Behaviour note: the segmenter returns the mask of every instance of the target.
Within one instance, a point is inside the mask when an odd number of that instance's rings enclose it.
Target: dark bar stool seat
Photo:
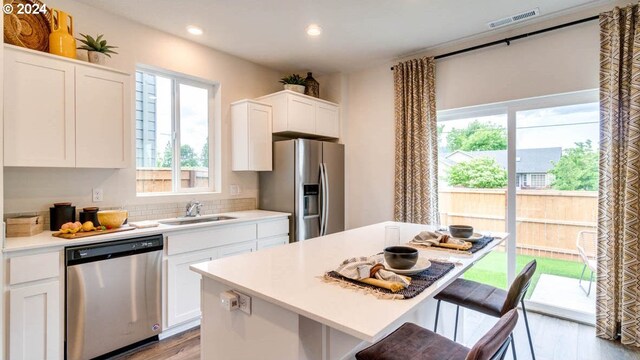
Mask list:
[[[526,265],[513,282],[508,291],[491,286],[472,281],[459,278],[455,280],[446,288],[434,297],[438,301],[437,306],[434,332],[437,330],[439,310],[441,301],[447,302],[457,305],[456,314],[454,336],[454,342],[457,337],[457,331],[459,308],[460,306],[486,314],[495,317],[500,317],[512,310],[517,309],[518,303],[520,303],[522,307],[530,348],[533,360],[535,360],[535,356],[525,306],[523,300],[537,266],[536,259]],[[516,358],[515,349],[512,345],[514,359]]]
[[[517,322],[518,314],[516,310],[512,310],[504,315],[492,329],[486,334],[470,349],[433,332],[411,323],[406,323],[382,340],[356,354],[356,360],[496,360],[503,359],[512,338],[511,334]]]

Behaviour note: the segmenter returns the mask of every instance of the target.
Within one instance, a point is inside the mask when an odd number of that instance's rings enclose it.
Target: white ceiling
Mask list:
[[[538,7],[541,13],[539,19],[552,17],[562,13],[608,2],[603,0],[352,0],[78,0],[83,2],[147,25],[243,58],[280,70],[311,70],[319,73],[348,72],[449,42],[487,32],[487,22]],[[304,29],[311,23],[318,23],[324,30],[319,38],[309,38]],[[186,33],[186,25],[196,25],[204,29],[204,35],[198,37]]]

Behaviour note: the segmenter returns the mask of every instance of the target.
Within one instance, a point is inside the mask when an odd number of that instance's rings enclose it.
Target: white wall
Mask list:
[[[436,61],[436,87],[437,109],[441,110],[594,88],[598,88],[599,29],[597,20],[514,42],[509,46],[501,45]],[[348,75],[348,112],[346,118],[347,174],[348,229],[393,218],[394,182],[394,112],[393,75],[390,68],[396,61],[385,63]],[[514,30],[510,33],[475,39],[411,57],[440,54],[497,39],[593,15],[613,7],[612,5],[604,9],[593,9],[589,13],[575,14],[571,18],[563,17],[523,29]]]
[[[145,64],[221,83],[222,153],[222,193],[215,195],[191,195],[167,198],[137,198],[135,192],[135,154],[131,154],[131,168],[120,170],[55,169],[31,168],[5,168],[5,201],[4,208],[6,213],[45,209],[54,201],[72,201],[79,206],[89,205],[91,201],[91,188],[103,187],[106,201],[96,204],[102,206],[115,206],[138,203],[184,201],[196,197],[203,200],[233,198],[228,194],[229,184],[239,184],[241,188],[240,198],[257,196],[257,176],[256,172],[238,173],[230,171],[230,118],[229,103],[239,99],[256,97],[280,90],[282,86],[278,83],[281,73],[247,61],[141,25],[71,0],[52,0],[47,2],[47,6],[62,9],[74,16],[76,33],[80,32],[89,34],[104,33],[109,42],[118,46],[119,55],[114,55],[108,65],[133,74],[136,64]]]

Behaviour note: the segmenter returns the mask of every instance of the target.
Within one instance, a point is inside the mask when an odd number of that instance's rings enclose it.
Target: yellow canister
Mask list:
[[[73,35],[73,17],[63,11],[56,9],[51,9],[52,15],[52,31],[49,37],[49,53],[76,59],[76,41]]]

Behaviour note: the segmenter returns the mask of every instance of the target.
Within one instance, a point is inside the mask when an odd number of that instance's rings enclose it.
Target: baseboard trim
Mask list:
[[[198,326],[201,324],[201,319],[199,318],[180,325],[175,326],[164,331],[160,334],[159,335],[159,339],[161,340],[186,331]]]

